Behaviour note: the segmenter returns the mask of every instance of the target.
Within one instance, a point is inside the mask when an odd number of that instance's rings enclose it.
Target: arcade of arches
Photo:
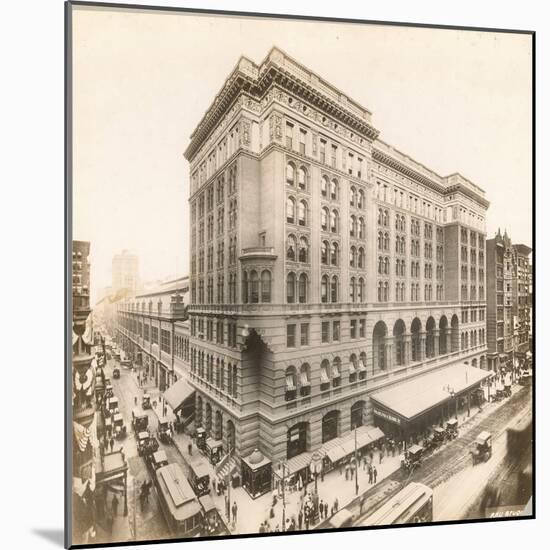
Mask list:
[[[453,315],[450,320],[443,314],[438,320],[431,316],[427,320],[424,326],[419,318],[414,318],[408,327],[402,319],[397,319],[390,330],[384,321],[378,321],[374,327],[372,339],[373,368],[375,372],[398,366],[403,366],[459,351],[463,348],[460,341],[459,321],[457,315]],[[485,365],[485,358],[480,359],[480,366]],[[479,344],[483,343],[480,335]]]

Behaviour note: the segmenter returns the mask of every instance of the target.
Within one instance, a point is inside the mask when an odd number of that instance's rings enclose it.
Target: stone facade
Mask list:
[[[190,207],[190,381],[197,391],[197,420],[245,457],[257,447],[273,461],[289,458],[292,434],[296,430],[300,451],[316,449],[330,437],[342,435],[354,424],[372,422],[370,393],[418,374],[459,361],[485,366],[485,215],[488,204],[482,189],[458,174],[442,177],[379,139],[369,111],[275,47],[259,66],[242,57],[192,135],[185,155],[190,164],[191,184]]]

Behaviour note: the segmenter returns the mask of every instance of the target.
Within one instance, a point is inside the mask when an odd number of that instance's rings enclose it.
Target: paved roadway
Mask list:
[[[531,413],[532,403],[532,386],[521,387],[515,386],[513,396],[498,403],[485,404],[484,409],[476,414],[461,427],[459,437],[455,440],[446,444],[428,458],[424,460],[420,468],[411,475],[400,469],[385,479],[374,488],[364,493],[365,500],[361,511],[358,499],[346,507],[356,517],[352,526],[359,526],[368,525],[368,517],[388,498],[403,486],[412,481],[420,482],[434,489],[455,477],[466,469],[473,469],[470,451],[473,447],[474,440],[481,431],[486,430],[492,433],[498,444],[507,427],[526,415]],[[437,510],[437,499],[435,501],[434,520],[456,519],[461,517],[443,517]],[[325,522],[318,527],[323,528],[329,527]],[[464,499],[469,498],[464,492]]]

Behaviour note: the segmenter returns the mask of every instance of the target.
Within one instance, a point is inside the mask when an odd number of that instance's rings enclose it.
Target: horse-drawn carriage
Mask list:
[[[454,418],[447,421],[445,430],[447,439],[450,440],[456,439],[458,436],[458,419]]]

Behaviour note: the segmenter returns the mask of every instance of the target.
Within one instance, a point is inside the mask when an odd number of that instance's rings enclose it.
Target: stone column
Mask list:
[[[451,353],[451,330],[450,328],[446,328],[445,330],[444,328],[445,333],[446,351],[447,355]]]
[[[385,351],[385,366],[386,370],[391,370],[395,362],[393,358],[393,336],[386,336],[385,339],[384,349]]]
[[[420,354],[419,352],[421,362],[425,360],[426,356],[426,332],[421,332],[419,341],[420,343]]]
[[[409,365],[411,361],[411,340],[412,336],[410,333],[406,333],[403,335],[404,341],[404,365]]]
[[[434,357],[440,356],[439,355],[439,341],[440,333],[439,329],[435,329],[433,332],[433,337],[434,347],[433,351],[434,353]]]

